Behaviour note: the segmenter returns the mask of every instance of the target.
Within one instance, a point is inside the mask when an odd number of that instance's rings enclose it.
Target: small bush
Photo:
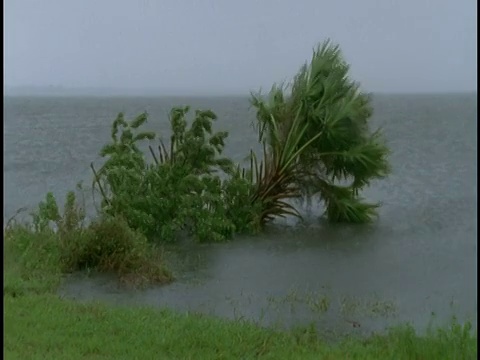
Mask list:
[[[40,203],[37,211],[32,214],[33,224],[13,224],[5,230],[5,246],[16,261],[5,262],[11,269],[3,291],[19,294],[24,283],[34,287],[38,284],[45,284],[42,278],[43,274],[50,274],[49,286],[54,283],[58,283],[61,274],[81,270],[89,269],[101,272],[113,272],[119,275],[120,279],[139,284],[149,282],[165,283],[171,281],[172,277],[163,264],[159,250],[150,245],[143,235],[131,229],[122,217],[103,216],[86,226],[84,222],[85,217],[83,208],[77,204],[75,193],[69,192],[62,216],[52,193],[48,193],[45,201]]]
[[[94,269],[101,272],[115,272],[123,277],[137,275],[150,280],[163,283],[171,280],[171,275],[165,268],[161,262],[157,262],[153,255],[156,251],[143,235],[131,229],[123,218],[105,216],[93,222],[84,230],[76,233],[74,238],[71,234],[63,250],[62,261],[67,271]]]

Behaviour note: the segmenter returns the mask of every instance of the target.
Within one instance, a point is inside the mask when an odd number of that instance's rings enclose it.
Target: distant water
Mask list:
[[[239,240],[228,245],[200,247],[194,250],[198,258],[176,284],[144,293],[124,294],[110,290],[98,280],[80,279],[66,287],[65,294],[82,299],[97,298],[172,306],[230,316],[233,310],[224,298],[236,299],[236,309],[249,318],[258,318],[259,304],[272,295],[285,296],[293,287],[301,292],[331,287],[337,298],[346,294],[367,297],[377,294],[384,299],[392,299],[398,309],[398,319],[425,323],[432,311],[447,318],[453,312],[461,319],[476,318],[477,304],[476,250],[477,216],[476,156],[477,112],[476,94],[452,94],[446,95],[378,95],[374,97],[374,114],[371,125],[383,127],[392,151],[393,174],[386,180],[376,183],[365,192],[366,198],[383,202],[378,221],[370,227],[329,226],[312,218],[309,224],[286,231],[272,230],[257,238]],[[5,142],[4,165],[5,189],[4,221],[22,206],[34,207],[48,191],[53,191],[61,201],[66,191],[73,189],[80,179],[91,183],[90,162],[100,160],[97,155],[100,148],[109,138],[111,122],[121,110],[131,117],[143,111],[150,113],[149,128],[168,135],[167,112],[173,105],[189,104],[193,108],[210,108],[220,117],[215,128],[231,132],[226,153],[240,162],[257,140],[250,124],[254,117],[247,98],[234,97],[214,98],[69,98],[8,97],[4,99]],[[254,295],[258,301],[244,301],[246,292]],[[192,277],[199,281],[197,285],[191,283]]]

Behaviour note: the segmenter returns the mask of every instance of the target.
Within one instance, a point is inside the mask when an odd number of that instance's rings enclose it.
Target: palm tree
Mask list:
[[[263,144],[264,154],[260,162],[252,151],[250,179],[255,184],[251,202],[261,202],[263,206],[262,223],[268,221],[277,216],[300,215],[287,199],[304,197],[323,200],[326,206],[326,214],[330,221],[363,223],[374,219],[378,205],[366,202],[359,196],[359,191],[370,184],[370,180],[385,177],[390,169],[387,159],[389,151],[382,139],[381,131],[370,131],[367,121],[372,113],[370,96],[360,91],[359,85],[347,77],[349,66],[343,59],[339,47],[328,40],[317,47],[309,64],[302,66],[291,84],[284,86],[274,85],[268,97],[264,98],[260,93],[252,95],[251,101],[257,112],[257,126],[259,141]]]

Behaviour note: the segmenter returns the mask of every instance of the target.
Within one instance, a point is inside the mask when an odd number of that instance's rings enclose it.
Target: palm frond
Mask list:
[[[130,123],[130,127],[134,129],[136,129],[142,125],[147,121],[148,117],[147,111],[139,115]]]
[[[290,85],[273,86],[268,97],[263,96],[259,93],[251,95],[251,104],[257,111],[257,124],[258,138],[264,147],[263,161],[258,162],[256,156],[251,152],[249,173],[256,190],[252,197],[252,202],[261,199],[265,206],[263,219],[268,220],[292,210],[280,203],[281,199],[294,198],[307,194],[311,196],[317,195],[326,201],[328,219],[335,221],[367,222],[374,216],[377,204],[367,204],[357,197],[358,191],[369,184],[371,179],[384,177],[389,173],[390,169],[387,159],[388,149],[382,141],[380,131],[370,133],[367,120],[372,114],[370,96],[361,92],[359,84],[348,78],[349,66],[343,59],[339,46],[327,40],[314,50],[311,61],[300,68]],[[335,185],[333,181],[354,179],[350,187],[340,187]]]

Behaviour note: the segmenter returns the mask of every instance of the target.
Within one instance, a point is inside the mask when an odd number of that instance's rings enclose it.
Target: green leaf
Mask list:
[[[133,120],[132,121],[130,125],[131,128],[136,129],[142,125],[147,121],[148,117],[148,116],[147,112],[145,112],[139,115]]]

